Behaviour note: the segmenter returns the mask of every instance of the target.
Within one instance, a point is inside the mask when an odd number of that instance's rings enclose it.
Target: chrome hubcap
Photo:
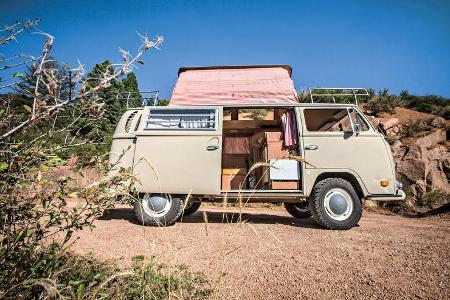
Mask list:
[[[170,209],[172,204],[172,199],[167,195],[153,195],[145,194],[143,198],[142,199],[142,207],[146,214],[147,214],[153,217],[161,217],[165,215]]]
[[[338,221],[342,221],[347,219],[351,214],[353,210],[353,204],[352,199],[348,192],[340,188],[334,188],[329,191],[325,196],[324,202],[324,206],[327,213],[331,218]]]

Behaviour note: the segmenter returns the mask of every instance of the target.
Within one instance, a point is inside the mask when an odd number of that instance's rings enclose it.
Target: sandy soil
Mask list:
[[[74,250],[79,253],[93,252],[100,259],[113,260],[125,268],[129,266],[131,257],[139,255],[155,255],[158,263],[169,265],[186,264],[190,270],[203,272],[219,289],[218,296],[223,299],[297,299],[301,298],[332,299],[368,298],[373,299],[425,298],[446,299],[450,298],[450,216],[416,219],[365,212],[359,226],[347,231],[329,231],[316,226],[311,219],[303,220],[292,218],[280,207],[274,209],[262,208],[246,209],[242,217],[244,222],[230,223],[233,213],[229,210],[211,207],[203,207],[196,214],[184,218],[183,222],[167,228],[141,227],[134,219],[131,208],[122,207],[112,210],[96,223],[96,230],[80,232]],[[207,212],[208,224],[203,222],[203,211]]]

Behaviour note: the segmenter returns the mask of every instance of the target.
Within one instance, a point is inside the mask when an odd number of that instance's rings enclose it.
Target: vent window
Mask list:
[[[148,130],[200,130],[217,130],[218,113],[218,109],[184,109],[152,108],[148,116],[145,129]]]

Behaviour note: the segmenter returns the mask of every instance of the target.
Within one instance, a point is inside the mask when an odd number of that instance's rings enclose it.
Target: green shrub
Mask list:
[[[156,105],[161,106],[165,106],[169,105],[169,101],[171,100],[165,99],[159,99],[158,104]]]
[[[434,95],[417,96],[409,94],[408,91],[402,91],[400,94],[400,98],[402,106],[411,109],[421,112],[438,115],[446,119],[446,120],[450,119],[450,99]]]
[[[385,95],[387,96],[375,96],[370,99],[366,104],[366,108],[371,111],[373,115],[377,116],[381,113],[394,113],[395,111],[395,107],[397,107],[399,103],[397,97],[393,96]]]
[[[405,138],[414,136],[423,131],[429,129],[429,127],[425,121],[419,120],[415,120],[417,121],[409,122],[407,123],[400,134],[401,139],[402,138]]]
[[[179,266],[170,269],[154,265],[152,261],[135,260],[129,270],[123,270],[114,264],[97,261],[92,255],[81,256],[68,252],[58,254],[50,247],[37,252],[31,257],[24,257],[22,265],[27,265],[29,269],[21,268],[22,273],[18,273],[19,277],[10,276],[8,269],[2,266],[0,270],[2,278],[0,282],[0,299],[60,299],[64,298],[81,299],[164,299],[169,297],[188,299],[205,299],[212,293],[208,283],[201,274],[193,274],[188,272],[185,267]]]

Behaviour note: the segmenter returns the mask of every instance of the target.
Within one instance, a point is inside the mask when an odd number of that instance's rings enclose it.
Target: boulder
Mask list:
[[[397,171],[402,174],[406,176],[410,181],[417,183],[423,192],[427,191],[425,190],[425,180],[429,170],[428,163],[428,158],[426,152],[427,150],[422,147],[418,145],[413,145],[409,146],[403,146],[398,147],[394,153],[394,158],[397,164]]]
[[[427,178],[427,182],[434,188],[450,193],[450,186],[449,182],[448,173],[450,169],[450,153],[445,146],[440,145],[433,148],[428,151],[428,157],[430,161],[430,170]]]
[[[400,140],[396,140],[391,146],[391,149],[393,153],[395,159],[396,154],[399,154],[400,152],[400,150],[403,145],[401,141]]]
[[[414,184],[416,193],[423,193],[431,189],[438,189],[446,192],[450,192],[450,187],[448,175],[450,168],[450,153],[447,147],[442,145],[435,145],[429,149],[417,143],[405,146],[399,141],[392,145],[393,156],[397,164],[397,171],[402,174]],[[426,146],[428,143],[423,142]]]
[[[432,119],[430,123],[431,126],[438,128],[445,128],[446,126],[446,120],[444,118],[440,117],[435,117],[437,118]]]
[[[432,161],[431,163],[430,161],[429,172],[427,178],[427,184],[433,188],[433,189],[437,189],[445,192],[450,193],[450,185],[448,182],[447,176],[443,170],[442,162],[441,164],[439,161]]]
[[[374,128],[378,128],[378,127],[380,123],[380,119],[373,116],[369,115],[366,114],[366,116]]]
[[[399,123],[398,125],[396,125],[390,128],[388,131],[392,132],[392,134],[396,134],[396,135],[400,133],[402,131],[402,127]]]
[[[420,147],[424,147],[428,148],[434,145],[447,142],[446,141],[446,136],[447,138],[446,132],[444,129],[440,129],[436,131],[423,137],[419,138],[416,140],[416,144],[422,146]]]
[[[450,154],[447,148],[448,147],[446,147],[442,145],[436,145],[438,146],[434,147],[428,151],[428,155],[431,160],[438,160],[442,162],[446,161],[444,162],[450,163]]]
[[[399,119],[395,118],[382,118],[384,119],[380,119],[380,125],[384,128],[382,129],[386,130],[386,131],[399,123]]]

